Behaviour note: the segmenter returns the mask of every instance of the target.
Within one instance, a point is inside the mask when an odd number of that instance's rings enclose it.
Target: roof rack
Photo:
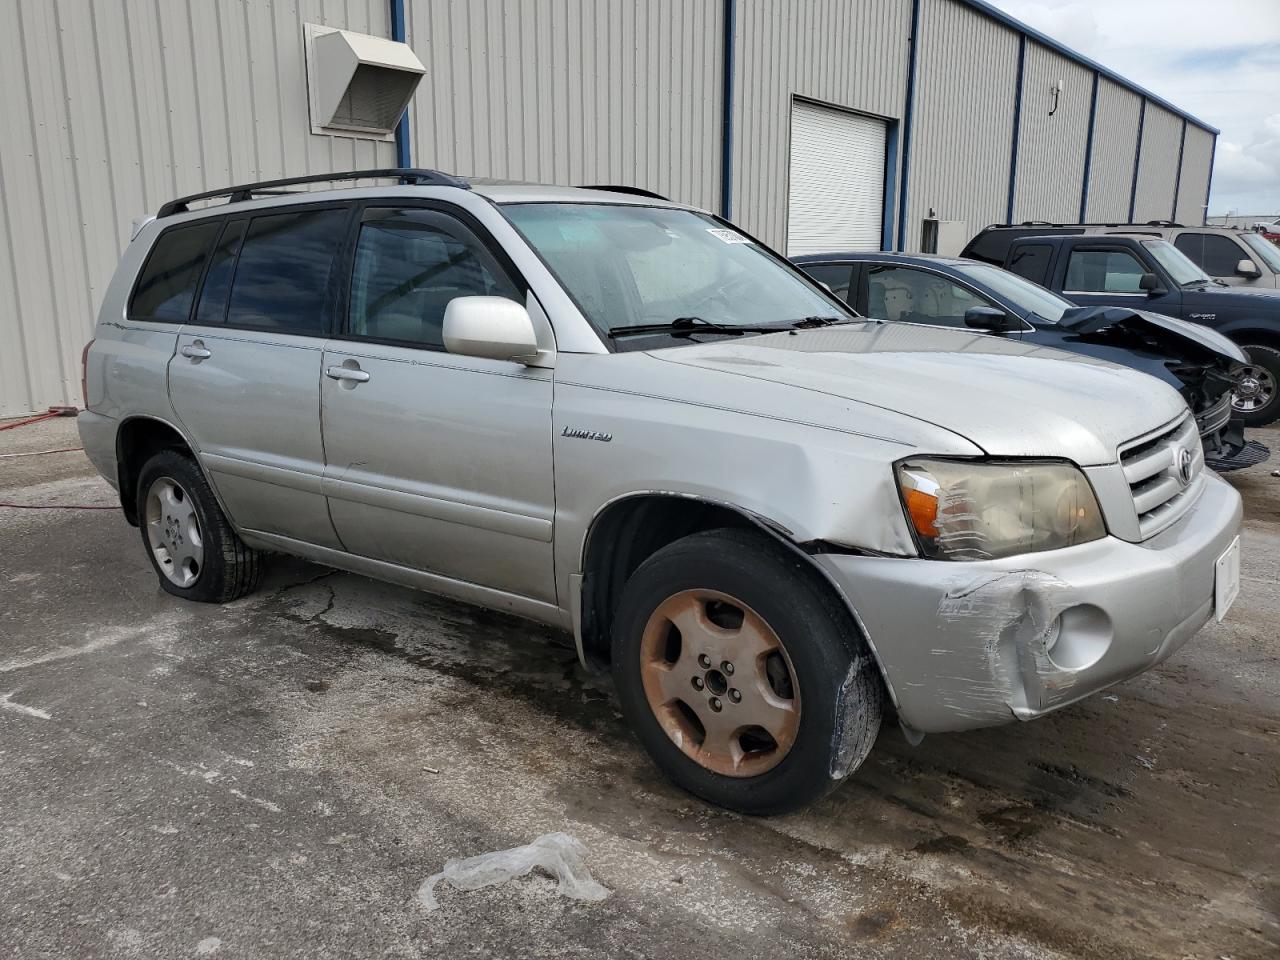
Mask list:
[[[597,190],[638,196],[666,201],[670,199],[660,194],[643,188],[625,185],[594,184],[579,185],[579,189]]]
[[[986,229],[1036,227],[1042,226],[1051,227],[1122,227],[1143,226],[1177,228],[1185,227],[1181,223],[1170,220],[1151,220],[1143,222],[1132,221],[1126,222],[1094,222],[1060,223],[1044,221],[1029,221],[1013,224],[991,224]]]
[[[318,174],[239,185],[194,194],[178,198],[165,203],[158,211],[157,219],[188,211],[190,202],[227,196],[229,204],[251,200],[255,194],[271,194],[288,193],[274,188],[304,184],[372,179],[396,178],[401,185],[424,185],[447,186],[470,190],[470,185],[462,179],[434,170],[411,168],[385,168],[377,169]]]

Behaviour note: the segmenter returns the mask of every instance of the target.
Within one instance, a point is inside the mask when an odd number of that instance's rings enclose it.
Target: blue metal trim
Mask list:
[[[1185,118],[1182,125],[1178,158],[1170,220],[1177,222],[1177,209],[1182,168],[1184,155],[1187,124]]]
[[[1202,225],[1207,225],[1207,219],[1212,187],[1215,159],[1216,161],[1216,152],[1217,136],[1215,135],[1212,139],[1208,181],[1205,190],[1204,205],[1202,211]]]
[[[1136,203],[1136,192],[1138,184],[1144,132],[1145,116],[1147,102],[1145,98],[1141,101],[1140,113],[1137,134],[1131,191],[1131,199],[1128,216],[1128,222],[1134,222]]]
[[[1000,10],[984,0],[960,0],[965,4],[1049,48],[1095,71],[1195,125],[1217,136],[1221,131],[1181,109],[1150,91],[1138,85],[1088,57],[1070,48]]]
[[[412,167],[408,119],[408,106],[395,128],[396,166],[406,169]],[[404,0],[390,0],[390,14],[391,40],[399,42],[406,42]]]
[[[723,218],[730,219],[732,210],[732,185],[734,84],[734,52],[736,28],[736,0],[723,0],[723,52],[722,99],[723,103],[722,130],[721,187],[720,213]]]
[[[1087,222],[1087,207],[1096,119],[1096,110],[1100,80],[1100,76],[1095,70],[1093,77],[1089,121],[1087,133],[1085,159],[1082,184],[1079,220],[1082,224]]]
[[[1023,94],[1026,50],[1026,35],[1020,35],[1019,40],[1018,65],[1016,82],[1015,103],[1012,127],[1011,152],[1006,223],[1014,223],[1017,165],[1019,149],[1020,124]]]
[[[884,197],[882,217],[882,239],[881,250],[887,251],[892,249],[894,236],[894,214],[896,202],[896,185],[899,151],[899,121],[889,120],[886,124],[886,149],[884,183]]]
[[[908,65],[902,125],[902,153],[897,225],[897,251],[901,252],[905,250],[910,163],[916,77],[919,42],[920,16],[921,0],[913,0]]]

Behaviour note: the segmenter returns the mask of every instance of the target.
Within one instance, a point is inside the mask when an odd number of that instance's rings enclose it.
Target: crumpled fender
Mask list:
[[[1078,307],[1065,312],[1057,325],[1078,334],[1093,334],[1114,326],[1129,325],[1151,328],[1162,337],[1170,334],[1229,359],[1237,364],[1247,360],[1241,349],[1225,336],[1207,327],[1177,318],[1151,312],[1111,306]]]

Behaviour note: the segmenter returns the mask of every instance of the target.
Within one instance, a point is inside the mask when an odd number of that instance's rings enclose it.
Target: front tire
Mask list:
[[[140,472],[137,493],[137,514],[144,546],[163,590],[175,596],[198,602],[226,603],[254,591],[261,580],[262,554],[243,543],[225,517],[206,478],[194,460],[174,450],[163,450],[149,459]]]
[[[1265,345],[1244,345],[1240,348],[1248,355],[1249,361],[1235,369],[1242,381],[1232,396],[1232,404],[1235,411],[1240,414],[1246,426],[1253,427],[1265,426],[1280,418],[1280,350]]]
[[[626,583],[613,626],[612,670],[625,716],[654,761],[678,785],[709,802],[748,814],[767,815],[798,809],[821,797],[862,763],[875,741],[883,709],[883,690],[878,670],[849,613],[803,559],[759,532],[725,529],[690,535],[660,550],[641,565]]]

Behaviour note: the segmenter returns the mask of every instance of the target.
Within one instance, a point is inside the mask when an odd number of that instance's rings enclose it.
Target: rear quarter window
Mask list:
[[[163,232],[157,239],[145,263],[129,301],[127,313],[130,320],[182,323],[187,322],[198,282],[214,241],[221,227],[221,219],[215,219],[171,228]]]
[[[1048,270],[1052,257],[1053,248],[1047,244],[1027,244],[1019,247],[1013,255],[1007,269],[1037,284],[1047,287]]]

